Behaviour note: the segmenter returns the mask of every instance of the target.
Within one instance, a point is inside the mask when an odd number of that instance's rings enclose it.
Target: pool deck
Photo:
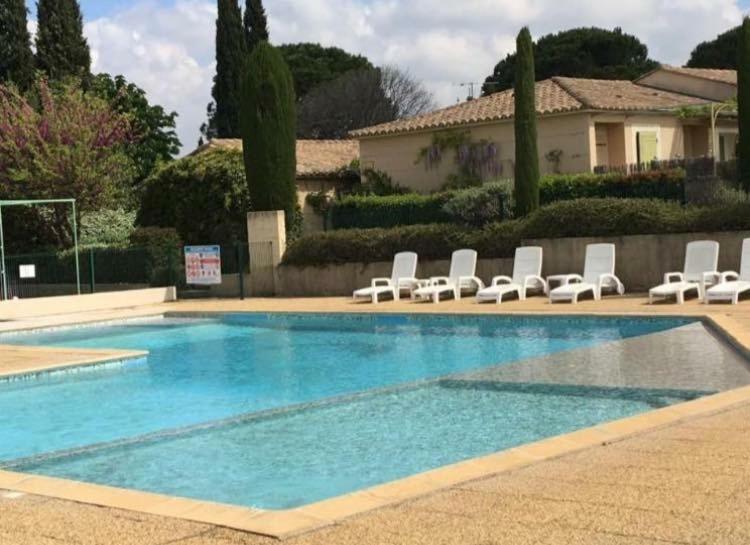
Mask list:
[[[750,453],[750,388],[742,388],[455,465],[299,509],[276,512],[257,511],[55,480],[0,471],[0,544],[74,543],[202,544],[269,543],[274,540],[237,529],[281,537],[300,544],[440,543],[624,543],[750,543]],[[696,304],[647,306],[643,297],[623,297],[575,305],[551,304],[540,298],[506,304],[477,304],[469,299],[437,305],[407,302],[367,305],[340,298],[308,299],[263,299],[180,302],[140,308],[1,323],[0,330],[44,327],[176,312],[282,311],[295,312],[392,312],[588,314],[704,316],[739,348],[750,350],[750,302],[737,306]],[[15,371],[43,366],[76,364],[75,350],[57,355],[35,349],[0,346],[0,376],[6,359],[16,358]],[[97,356],[80,352],[80,363],[88,364]]]

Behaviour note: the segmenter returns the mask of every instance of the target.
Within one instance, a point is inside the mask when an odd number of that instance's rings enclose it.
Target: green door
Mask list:
[[[657,133],[654,131],[639,131],[637,134],[637,160],[639,164],[646,164],[651,162],[657,160],[658,156],[657,149],[658,144]]]

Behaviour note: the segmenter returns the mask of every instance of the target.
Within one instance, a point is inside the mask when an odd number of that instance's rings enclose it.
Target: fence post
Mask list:
[[[167,285],[170,286],[174,285],[173,278],[174,278],[173,271],[173,257],[172,253],[175,248],[169,247],[167,253]]]
[[[90,293],[95,293],[95,258],[94,249],[90,247],[89,252],[89,265]]]
[[[244,285],[244,262],[243,243],[235,242],[235,249],[236,253],[239,276],[239,292],[240,300],[244,300],[245,296]]]

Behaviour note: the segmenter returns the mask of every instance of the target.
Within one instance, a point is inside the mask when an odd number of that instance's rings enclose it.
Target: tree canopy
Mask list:
[[[83,27],[82,16],[77,0],[39,0],[37,6],[38,29],[36,39],[37,57],[37,66],[52,79],[63,79],[67,77],[73,77],[86,80],[90,73],[91,58],[88,44],[83,35]]]
[[[288,227],[292,226],[297,204],[296,185],[296,117],[294,87],[290,71],[278,50],[263,40],[254,49],[244,68],[240,117],[243,145],[243,152],[248,188],[253,210],[262,211],[285,210]]]
[[[114,110],[107,101],[83,92],[77,84],[69,83],[58,85],[53,91],[44,79],[40,79],[34,87],[34,101],[40,103],[37,107],[11,87],[0,86],[0,117],[6,121],[0,128],[0,198],[75,198],[81,212],[120,206],[124,199],[123,188],[128,188],[132,173],[132,164],[124,150],[131,137],[131,125],[128,117]],[[38,221],[28,220],[27,230],[33,232],[42,239],[58,245],[70,242],[71,230],[66,211],[60,210],[53,217]],[[41,209],[32,213],[41,220]]]
[[[138,212],[137,223],[144,226],[174,227],[184,241],[225,243],[243,239],[246,235],[246,218],[250,205],[241,152],[237,150],[227,150],[217,149],[176,160],[160,168],[145,181],[142,193],[141,206]]]
[[[298,125],[297,134],[299,138],[318,139],[339,139],[347,137],[349,131],[390,121],[404,117],[423,113],[431,109],[433,105],[432,96],[421,83],[409,74],[394,67],[375,68],[349,71],[333,81],[323,83],[313,89],[298,103]]]
[[[686,66],[692,68],[736,69],[738,61],[737,57],[740,32],[742,26],[738,26],[727,31],[717,36],[714,40],[702,42],[693,50]]]
[[[738,162],[738,177],[742,186],[746,191],[750,190],[750,18],[745,17],[738,33],[736,56],[738,65],[738,91],[737,95],[738,103],[738,125],[739,129]]]
[[[244,32],[248,50],[251,52],[260,42],[269,40],[269,33],[266,13],[261,0],[246,0],[246,4],[243,22]]]
[[[535,94],[535,60],[533,52],[533,42],[528,28],[524,27],[520,32],[517,39],[517,59],[514,89],[514,101],[515,111],[514,120],[515,142],[515,160],[514,191],[516,203],[516,215],[520,218],[539,208],[539,163],[537,141]]]
[[[0,4],[0,83],[13,83],[23,90],[29,89],[34,79],[34,57],[31,47],[31,41],[27,26],[27,10],[24,0],[3,0]]]
[[[589,28],[577,28],[543,36],[534,45],[533,51],[535,60],[535,77],[537,81],[556,76],[565,76],[598,79],[622,79],[631,80],[657,67],[658,63],[648,57],[648,48],[634,36],[622,32],[619,27],[613,30],[591,27]],[[490,94],[512,88],[514,80],[517,57],[515,53],[508,55],[496,65],[492,75],[488,76],[483,87],[483,94]]]
[[[144,90],[129,82],[122,75],[114,76],[104,73],[93,78],[89,92],[107,101],[114,111],[127,116],[131,125],[132,138],[124,150],[132,161],[136,170],[133,182],[137,185],[152,173],[160,163],[171,160],[179,151],[181,144],[176,132],[176,112],[167,113],[162,106],[150,104]]]
[[[333,80],[350,71],[375,68],[366,57],[349,53],[337,47],[325,47],[315,43],[283,44],[278,48],[287,63],[294,79],[296,96],[300,99],[304,97],[313,89],[322,84]]]
[[[236,0],[218,0],[218,16],[216,22],[216,73],[214,77],[212,92],[213,102],[208,111],[209,119],[206,133],[208,137],[229,138],[238,138],[240,134],[239,120],[240,86],[242,67],[245,61],[248,49],[242,26],[242,13]]]

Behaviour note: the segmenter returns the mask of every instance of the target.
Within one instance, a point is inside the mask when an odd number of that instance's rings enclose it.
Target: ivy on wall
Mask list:
[[[500,177],[502,173],[502,163],[498,160],[499,154],[498,146],[492,141],[485,139],[474,141],[469,131],[453,130],[434,132],[431,144],[420,150],[417,157],[416,164],[423,163],[428,170],[438,168],[442,162],[447,152],[453,152],[453,157],[457,168],[457,172],[448,176],[444,185],[444,189],[467,187],[480,185],[486,180]]]

